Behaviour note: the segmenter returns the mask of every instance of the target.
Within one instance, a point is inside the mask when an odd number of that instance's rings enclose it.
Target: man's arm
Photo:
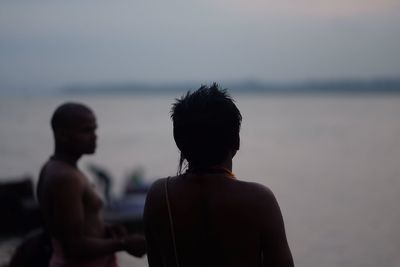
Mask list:
[[[136,248],[140,251],[144,243],[143,239],[136,236],[127,236],[123,238],[115,239],[110,239],[96,238],[85,236],[84,227],[85,212],[83,207],[82,198],[85,188],[85,184],[73,173],[64,173],[57,178],[57,182],[54,186],[51,198],[52,202],[50,205],[52,206],[51,215],[53,228],[67,255],[72,258],[90,258],[113,253],[117,251],[126,250],[132,251]]]
[[[273,193],[268,188],[264,188],[264,192],[262,198],[263,202],[260,204],[262,205],[261,218],[262,226],[261,224],[262,233],[261,235],[263,259],[263,266],[268,267],[274,266],[285,267],[293,267],[294,264],[291,252],[288,244],[281,212],[277,201]]]

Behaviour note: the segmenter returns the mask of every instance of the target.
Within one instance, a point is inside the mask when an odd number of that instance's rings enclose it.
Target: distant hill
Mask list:
[[[233,92],[240,93],[266,93],[283,94],[328,93],[332,94],[355,93],[367,93],[371,94],[390,93],[400,93],[400,78],[396,79],[378,79],[364,80],[350,79],[322,81],[310,81],[295,83],[265,83],[257,81],[227,82],[221,83],[221,86],[228,89]],[[101,84],[78,84],[66,86],[60,89],[62,93],[71,94],[127,94],[138,93],[143,94],[180,92],[184,92],[197,89],[200,85],[199,83],[177,83],[157,84],[135,83],[103,83]]]

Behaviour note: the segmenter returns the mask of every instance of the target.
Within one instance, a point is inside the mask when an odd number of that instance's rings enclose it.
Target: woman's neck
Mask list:
[[[189,162],[189,166],[187,172],[190,173],[223,173],[228,174],[233,176],[232,171],[232,159],[228,159],[218,164],[212,165],[191,164]]]
[[[189,161],[188,168],[189,170],[204,169],[204,170],[209,169],[218,169],[218,168],[222,169],[227,169],[230,171],[232,171],[232,159],[229,159],[217,164],[205,165],[201,164],[197,164],[191,163]]]

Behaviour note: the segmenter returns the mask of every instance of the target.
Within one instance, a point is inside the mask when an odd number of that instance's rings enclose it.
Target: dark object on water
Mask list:
[[[124,225],[129,232],[143,232],[143,214],[146,196],[151,184],[144,182],[144,170],[140,167],[133,170],[126,178],[126,182],[123,195],[117,198],[113,197],[111,193],[112,192],[113,178],[109,171],[103,166],[92,163],[88,165],[88,169],[94,176],[98,182],[102,187],[104,196],[107,204],[104,211],[104,219],[108,222]]]
[[[41,217],[38,203],[37,202],[34,197],[33,182],[31,177],[26,176],[21,178],[14,179],[18,181],[9,181],[0,183],[0,213],[2,218],[0,221],[0,235],[23,235],[41,226]]]
[[[91,171],[95,176],[98,182],[102,187],[105,200],[106,200],[107,204],[111,202],[111,197],[112,179],[110,174],[106,169],[95,164],[89,164],[88,167],[89,171]]]
[[[128,174],[126,178],[126,182],[124,190],[124,194],[127,196],[134,194],[147,193],[149,189],[151,184],[145,182],[144,178],[144,174],[145,172],[143,167],[139,166],[134,169]]]
[[[128,232],[132,233],[139,232],[143,232],[143,214],[146,197],[146,193],[140,193],[122,197],[115,200],[109,205],[105,207],[104,214],[104,218],[107,222],[115,224],[120,224],[124,225]]]
[[[48,267],[52,253],[51,238],[44,230],[40,229],[30,233],[22,242],[17,248],[14,253],[9,264],[9,267]]]

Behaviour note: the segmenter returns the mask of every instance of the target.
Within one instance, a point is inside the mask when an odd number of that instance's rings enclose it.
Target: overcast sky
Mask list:
[[[294,81],[310,79],[400,77],[400,0],[173,0],[90,1],[82,0],[57,1],[53,0],[43,1],[1,0],[0,5],[0,90],[12,89],[55,88],[72,83],[135,82],[176,82],[197,81],[201,82],[255,79],[262,81]]]

